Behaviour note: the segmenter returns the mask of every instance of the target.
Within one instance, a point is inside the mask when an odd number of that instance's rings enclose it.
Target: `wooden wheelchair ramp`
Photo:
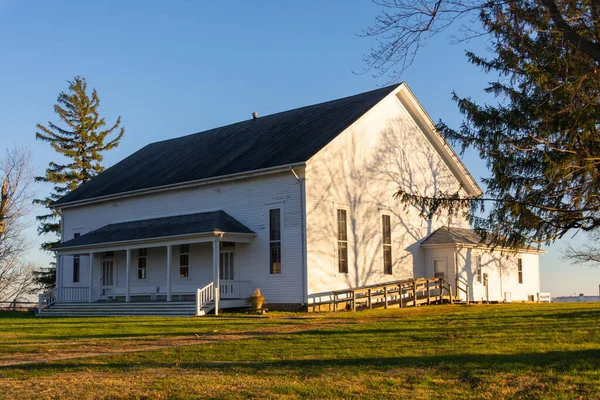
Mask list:
[[[330,300],[312,303],[308,305],[308,311],[327,311],[350,310],[354,311],[381,307],[385,308],[392,307],[408,307],[426,304],[436,304],[462,302],[459,297],[453,295],[453,287],[442,278],[431,278],[427,279],[409,279],[336,291],[330,292]],[[466,293],[468,289],[461,288],[457,282],[456,287]]]

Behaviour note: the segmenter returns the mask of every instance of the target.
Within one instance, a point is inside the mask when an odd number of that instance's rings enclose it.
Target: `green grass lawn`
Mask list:
[[[310,314],[270,313],[266,318],[227,314],[217,317],[189,318],[37,318],[21,313],[0,313],[0,398],[303,398],[484,398],[488,399],[511,398],[600,398],[600,304],[591,304],[519,304],[509,305],[437,306],[344,313]]]

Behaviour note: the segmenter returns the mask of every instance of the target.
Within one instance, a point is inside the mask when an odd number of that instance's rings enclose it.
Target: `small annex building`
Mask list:
[[[451,283],[458,277],[469,282],[471,301],[483,299],[483,275],[487,274],[489,300],[527,300],[540,291],[538,252],[524,251],[507,260],[481,247],[466,222],[454,221],[450,227],[444,214],[426,221],[419,216],[419,210],[401,205],[393,196],[399,187],[425,195],[459,190],[467,197],[481,194],[480,188],[434,125],[407,85],[403,83],[340,99],[252,119],[190,135],[149,144],[52,204],[61,216],[61,243],[53,248],[57,256],[57,286],[54,294],[56,303],[80,304],[89,310],[94,304],[151,302],[187,305],[202,289],[205,296],[212,292],[222,307],[238,307],[255,288],[260,288],[270,307],[283,306],[298,307],[325,300],[333,291],[409,278],[443,276]]]

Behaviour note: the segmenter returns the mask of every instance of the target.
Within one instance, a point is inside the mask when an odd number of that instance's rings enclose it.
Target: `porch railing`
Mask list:
[[[39,295],[38,300],[38,311],[40,314],[43,310],[43,309],[47,308],[56,302],[56,295],[57,291],[55,287],[49,291],[45,293]]]
[[[220,282],[219,289],[220,299],[244,299],[248,297],[252,294],[253,286],[252,288],[253,283],[249,281],[239,281],[221,280]]]
[[[59,302],[63,303],[64,302],[70,302],[74,303],[83,302],[89,302],[89,287],[63,287],[58,289],[59,290],[58,295]]]
[[[197,289],[196,298],[196,315],[201,315],[201,309],[208,303],[214,300],[214,283],[212,282],[202,288]]]

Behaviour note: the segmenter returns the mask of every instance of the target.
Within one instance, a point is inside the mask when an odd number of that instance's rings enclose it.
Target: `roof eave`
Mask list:
[[[397,95],[398,99],[402,101],[405,106],[409,106],[403,100],[408,100],[415,106],[413,111],[415,111],[414,116],[422,126],[432,133],[431,137],[437,141],[437,147],[444,150],[456,168],[450,168],[459,177],[463,187],[469,196],[477,197],[482,195],[483,191],[470,173],[457,154],[437,130],[434,122],[407,84],[404,81],[393,93]],[[408,112],[412,111],[410,107],[406,107]],[[408,96],[402,96],[405,92]]]
[[[166,191],[184,189],[192,187],[201,186],[259,176],[279,173],[288,171],[295,167],[305,167],[306,162],[298,162],[296,163],[250,171],[246,171],[238,173],[218,176],[173,184],[141,189],[132,191],[117,193],[108,195],[62,203],[55,202],[49,206],[53,209],[58,209],[74,207],[125,198],[138,196],[151,193],[165,192]]]
[[[212,231],[190,234],[167,236],[143,239],[135,239],[120,241],[108,242],[56,248],[51,250],[60,255],[77,254],[87,251],[92,252],[103,251],[120,250],[128,248],[159,247],[168,245],[171,242],[177,242],[177,244],[181,244],[213,241],[217,237],[225,241],[237,241],[228,239],[239,239],[240,242],[248,242],[257,235],[254,233],[225,232],[221,230],[217,229]]]
[[[514,251],[514,249],[502,247],[495,247],[484,244],[452,243],[439,243],[433,244],[421,243],[420,247],[427,248],[456,248],[458,247],[463,248],[480,249],[484,249],[492,251],[502,251],[509,252]],[[539,254],[546,254],[546,251],[531,248],[527,249],[523,248],[517,250],[518,253]]]

